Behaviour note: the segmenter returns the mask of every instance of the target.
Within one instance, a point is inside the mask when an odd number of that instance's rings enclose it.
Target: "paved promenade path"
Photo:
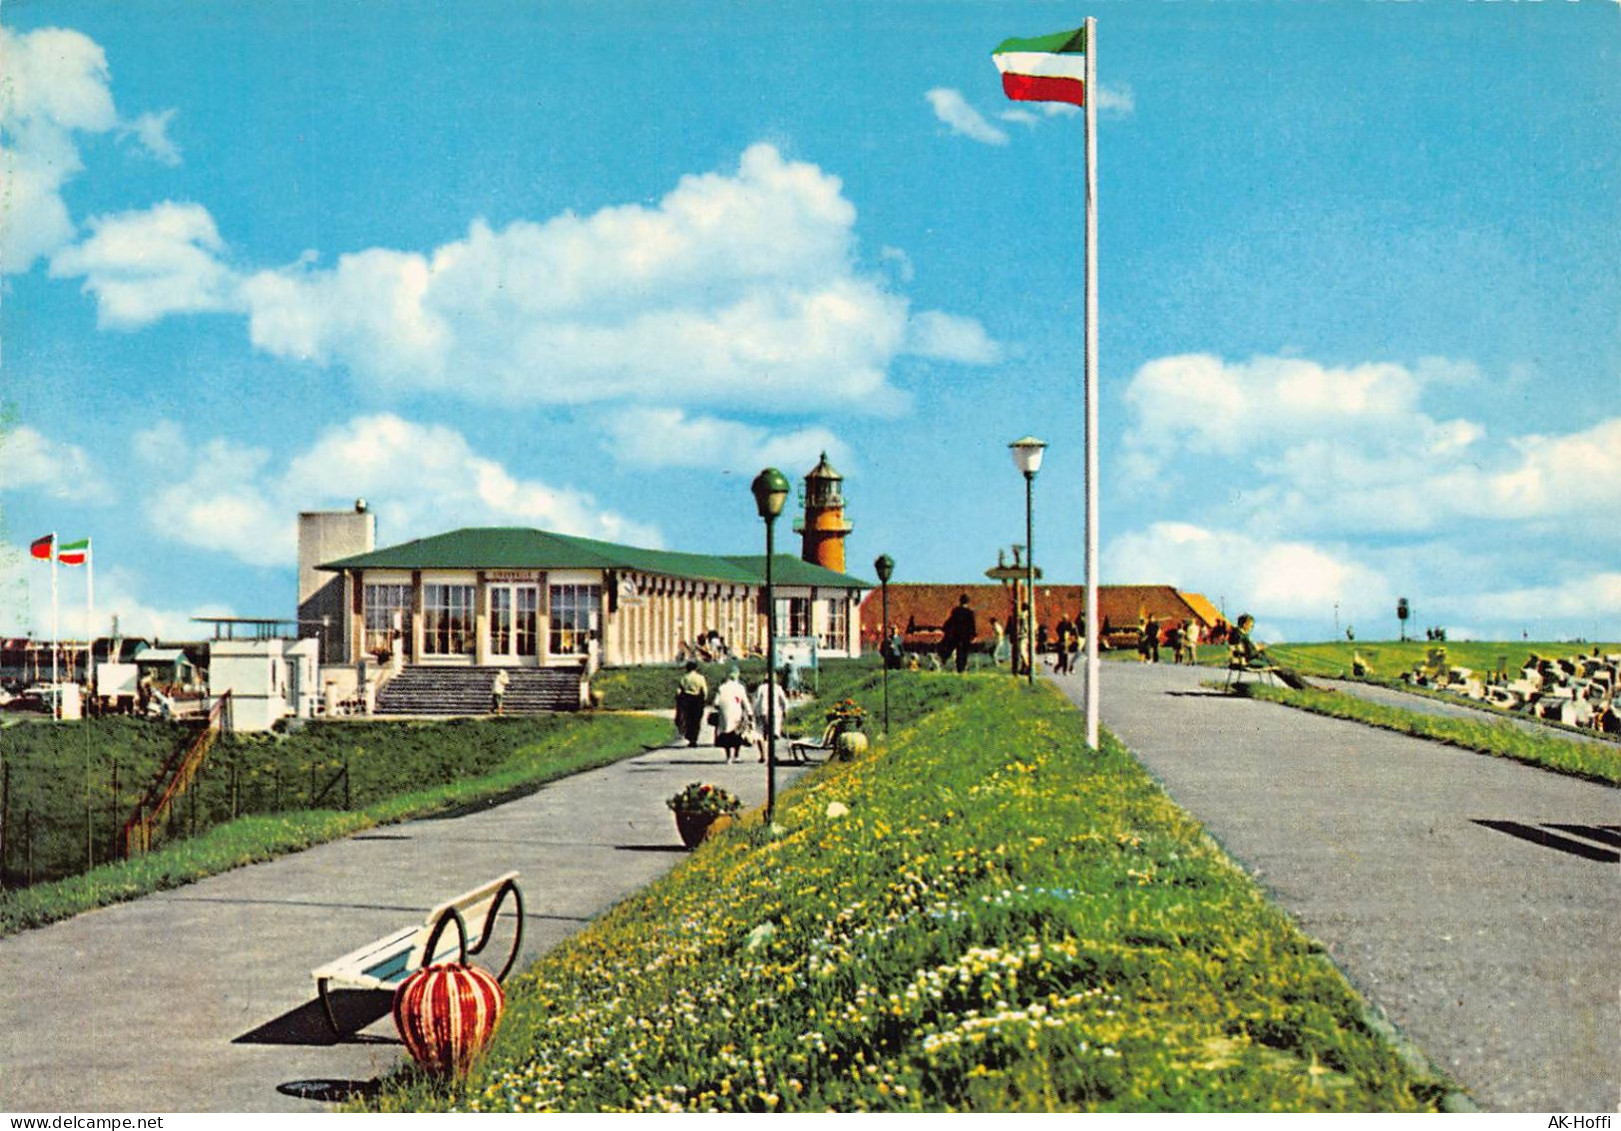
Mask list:
[[[387,1016],[342,1043],[333,1043],[315,1000],[310,970],[422,917],[431,906],[510,870],[518,870],[526,908],[523,955],[516,970],[679,862],[685,856],[665,799],[694,779],[723,785],[752,807],[766,798],[765,767],[752,760],[727,766],[716,747],[664,749],[552,783],[530,796],[468,815],[381,827],[272,862],[242,868],[187,886],[0,940],[0,1112],[316,1111],[324,1083],[369,1082],[404,1055]],[[779,790],[801,771],[778,766]]]
[[[1616,929],[1621,920],[1621,790],[1368,727],[1205,690],[1211,670],[1110,662],[1102,666],[1101,719],[1309,934],[1322,941],[1349,979],[1487,1111],[1614,1112],[1621,1097],[1621,950]],[[1078,674],[1057,680],[1078,703],[1084,683]]]

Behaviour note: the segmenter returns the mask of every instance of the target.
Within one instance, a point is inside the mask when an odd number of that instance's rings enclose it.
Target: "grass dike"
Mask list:
[[[176,740],[171,728],[154,738],[155,724],[113,719],[8,730],[12,814],[28,806],[41,814],[38,856],[67,874],[0,892],[0,937],[297,851],[372,827],[493,804],[531,792],[550,781],[630,757],[669,737],[668,721],[636,715],[606,713],[418,722],[348,722],[312,725],[290,735],[243,736],[221,742],[210,755],[211,767],[178,812],[195,816],[195,835],[187,835],[187,821],[177,818],[161,846],[144,855],[76,868],[85,852],[87,814],[104,818],[115,831],[125,809],[106,805],[111,762],[154,773]],[[341,767],[348,777],[349,808],[310,802],[310,797],[342,798],[343,791],[321,789]]]
[[[1621,746],[1562,737],[1555,732],[1539,733],[1507,719],[1484,718],[1477,720],[1449,717],[1375,703],[1344,692],[1314,688],[1294,689],[1250,682],[1234,688],[1235,694],[1332,718],[1346,720],[1521,763],[1553,772],[1612,786],[1621,785]]]
[[[889,680],[894,729],[858,761],[828,764],[779,797],[776,826],[763,827],[757,815],[707,842],[676,870],[621,904],[508,983],[508,1008],[490,1055],[464,1084],[447,1087],[402,1068],[365,1107],[387,1111],[1423,1111],[1441,1108],[1451,1088],[1382,1035],[1364,1003],[1317,945],[1291,923],[1111,735],[1095,753],[1084,744],[1084,721],[1056,690],[991,676],[907,672]],[[823,690],[823,699],[853,695],[876,719],[878,676],[858,673]]]

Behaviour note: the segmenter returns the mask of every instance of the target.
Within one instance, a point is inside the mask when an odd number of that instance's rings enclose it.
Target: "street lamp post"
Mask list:
[[[767,610],[767,673],[768,733],[766,825],[773,824],[776,790],[775,786],[777,721],[776,712],[776,615],[773,578],[774,524],[783,509],[790,487],[787,478],[776,468],[765,468],[752,482],[751,489],[756,501],[758,513],[766,525],[765,599]]]
[[[1022,647],[1025,654],[1027,669],[1027,682],[1033,685],[1035,656],[1035,618],[1034,601],[1035,557],[1033,549],[1033,481],[1040,468],[1046,443],[1029,435],[1008,444],[1016,467],[1023,473],[1026,484],[1026,519],[1027,599]]]
[[[889,719],[888,671],[890,666],[889,645],[889,610],[887,592],[887,586],[893,571],[895,561],[886,554],[882,554],[874,561],[874,568],[881,585],[882,603],[882,614],[880,654],[883,661],[882,685],[883,689],[883,733],[887,735]]]

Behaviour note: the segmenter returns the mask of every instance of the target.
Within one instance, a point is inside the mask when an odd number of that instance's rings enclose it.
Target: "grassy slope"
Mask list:
[[[1359,654],[1370,667],[1373,678],[1391,682],[1425,662],[1431,649],[1446,648],[1449,664],[1481,672],[1498,669],[1500,659],[1505,657],[1508,671],[1517,671],[1530,655],[1557,658],[1591,653],[1595,645],[1603,654],[1621,653],[1621,644],[1577,644],[1553,642],[1528,642],[1456,641],[1438,642],[1402,641],[1337,642],[1269,645],[1269,650],[1279,662],[1305,674],[1329,677],[1350,677],[1353,654]],[[1225,650],[1214,646],[1202,660],[1225,663]]]
[[[317,777],[346,755],[358,782],[352,791],[356,808],[346,812],[292,807],[280,812],[226,820],[192,838],[177,841],[140,858],[101,865],[84,873],[0,894],[0,936],[294,851],[365,828],[525,792],[547,781],[642,752],[644,746],[668,737],[667,723],[636,716],[594,715],[532,720],[465,720],[447,724],[345,724],[311,734],[307,743],[291,739],[247,744],[260,756],[285,759],[289,778],[307,781],[309,765],[317,766]]]
[[[919,673],[891,681],[895,732],[865,760],[830,766],[780,800],[778,831],[746,823],[707,843],[691,860],[550,954],[510,986],[509,1008],[488,1063],[465,1087],[451,1091],[405,1073],[377,1101],[386,1110],[725,1110],[1424,1110],[1439,1101],[1441,1084],[1411,1069],[1364,1023],[1362,1005],[1341,976],[1111,738],[1099,755],[1086,752],[1080,716],[1049,687],[1025,688],[1003,678]],[[835,689],[876,707],[876,677],[850,672]]]
[[[314,808],[346,808],[363,808],[398,794],[489,772],[524,747],[552,741],[570,724],[566,716],[536,715],[494,719],[459,719],[425,722],[315,721],[293,732],[225,737],[212,749],[194,786],[160,837],[195,835],[239,816],[263,816]],[[5,731],[4,756],[9,773],[7,871],[15,885],[31,871],[36,879],[57,879],[86,870],[87,840],[94,864],[120,855],[119,832],[127,816],[173,752],[184,747],[198,728],[127,717],[22,726]],[[333,780],[345,766],[349,775],[347,791]],[[32,843],[24,844],[26,824]]]
[[[1378,704],[1334,691],[1289,689],[1249,683],[1242,685],[1242,693],[1287,706],[1375,726],[1614,785],[1621,784],[1621,746],[1562,738],[1554,733],[1538,734],[1507,721],[1495,720],[1483,715],[1479,720],[1445,717]]]

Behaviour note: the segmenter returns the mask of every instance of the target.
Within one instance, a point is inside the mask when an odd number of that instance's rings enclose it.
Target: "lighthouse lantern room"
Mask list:
[[[804,516],[797,525],[802,535],[802,560],[843,573],[845,564],[845,538],[853,528],[844,515],[843,476],[833,468],[824,451],[817,465],[807,474],[804,484]]]

